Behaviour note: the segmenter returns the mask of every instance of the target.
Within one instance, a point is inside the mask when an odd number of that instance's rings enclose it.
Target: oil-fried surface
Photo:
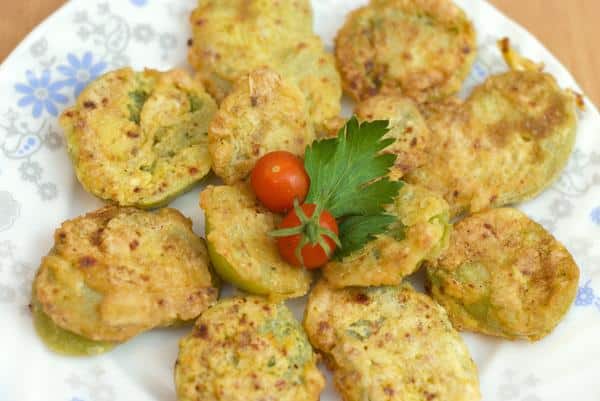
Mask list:
[[[416,292],[408,284],[398,287],[382,287],[334,289],[324,280],[316,285],[310,294],[305,314],[304,326],[314,347],[323,353],[326,361],[333,372],[335,384],[345,401],[381,400],[396,401],[414,400],[447,401],[475,401],[480,399],[477,370],[462,339],[452,327],[444,310],[427,296]]]
[[[175,379],[179,401],[318,401],[325,382],[316,365],[317,359],[302,328],[284,304],[270,304],[260,297],[238,297],[223,300],[203,313],[197,321],[192,333],[180,341],[180,347],[175,369]]]
[[[451,228],[449,221],[449,208],[447,203],[440,197],[417,186],[405,184],[399,193],[393,205],[388,206],[388,212],[396,215],[399,221],[386,233],[367,243],[363,248],[340,260],[330,261],[323,269],[323,275],[334,287],[359,286],[399,285],[404,277],[414,272],[426,260],[433,261],[446,249]]]
[[[361,121],[388,120],[390,129],[385,138],[394,138],[394,143],[385,149],[385,153],[394,153],[397,157],[396,162],[391,171],[390,177],[393,181],[399,179],[408,172],[427,163],[429,148],[432,144],[433,139],[424,119],[415,103],[408,98],[398,95],[377,95],[358,104],[355,113]]]
[[[335,65],[334,56],[324,51],[321,38],[316,35],[303,38],[295,44],[283,58],[280,65],[275,67],[282,75],[298,86],[305,96],[310,116],[318,135],[327,134],[338,121],[341,110],[341,103],[342,90],[341,79]]]
[[[311,282],[311,275],[307,270],[295,267],[285,262],[279,254],[275,239],[267,234],[276,228],[280,220],[279,216],[270,212],[261,206],[249,187],[244,184],[233,186],[209,186],[201,194],[200,204],[205,213],[208,248],[213,265],[218,274],[236,286],[252,293],[267,295],[275,299],[298,297],[307,293]]]
[[[269,66],[282,58],[299,39],[312,35],[312,11],[309,0],[202,0],[191,14],[190,21],[193,32],[193,42],[188,54],[189,62],[196,70],[210,93],[220,102],[230,92],[232,84],[240,77],[260,67]]]
[[[570,92],[561,90],[551,75],[537,71],[512,71],[491,77],[478,87],[464,103],[454,99],[425,110],[427,122],[438,145],[430,147],[430,158],[427,164],[408,173],[405,180],[423,186],[443,196],[451,206],[451,214],[456,215],[465,212],[474,212],[523,201],[537,195],[551,184],[563,169],[571,153],[575,141],[577,120],[575,96]]]
[[[108,352],[114,348],[118,343],[107,341],[94,341],[64,329],[55,324],[52,320],[43,310],[34,292],[30,305],[34,326],[39,338],[43,341],[46,346],[54,352],[62,355],[71,356],[92,356]]]
[[[80,95],[75,105],[62,113],[60,123],[65,131],[69,151],[78,179],[87,190],[100,198],[113,201],[123,206],[154,207],[166,203],[204,177],[210,171],[210,160],[207,148],[207,128],[216,110],[216,104],[204,90],[200,82],[193,81],[184,71],[176,70],[162,73],[154,70],[135,72],[128,67],[105,74],[94,81]]]
[[[342,78],[344,90],[356,100],[362,100],[380,93],[401,93],[418,101],[438,99],[458,92],[469,72],[476,53],[476,37],[474,28],[461,9],[450,0],[371,0],[370,4],[352,12],[337,35],[335,43],[335,55]]]
[[[304,97],[297,87],[282,79],[280,75],[265,67],[252,72],[238,81],[233,90],[224,100],[209,127],[208,140],[208,147],[212,160],[212,167],[215,173],[227,183],[231,184],[244,179],[249,175],[257,160],[270,151],[283,150],[302,156],[306,147],[316,138],[308,113]]]
[[[427,268],[428,286],[435,299],[445,307],[455,327],[462,330],[467,330],[514,339],[538,340],[551,332],[568,310],[576,294],[579,275],[579,270],[569,252],[541,226],[516,209],[501,208],[471,216],[456,224],[449,249],[438,262]]]
[[[34,294],[44,311],[57,326],[92,340],[122,342],[150,328],[170,325],[179,320],[189,320],[196,317],[216,300],[219,291],[212,286],[207,250],[202,239],[192,233],[192,222],[174,209],[163,209],[154,213],[134,209],[109,206],[81,217],[67,221],[55,232],[55,244],[51,251],[42,261],[34,282]]]
[[[332,56],[325,52],[322,41],[312,30],[312,9],[308,0],[292,0],[288,1],[274,0],[210,0],[201,1],[190,17],[193,33],[193,41],[188,58],[209,91],[220,103],[232,89],[234,82],[258,68],[266,66],[275,70],[301,88],[306,98],[312,120],[319,132],[326,130],[341,111],[341,81]]]

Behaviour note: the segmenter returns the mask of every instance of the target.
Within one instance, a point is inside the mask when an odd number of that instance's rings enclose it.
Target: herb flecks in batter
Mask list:
[[[188,97],[190,104],[190,112],[193,113],[201,109],[203,105],[202,101],[199,97],[195,95],[189,94]]]
[[[141,111],[149,95],[145,92],[140,90],[136,90],[129,93],[129,97],[131,101],[128,105],[129,112],[130,114],[129,119],[139,125],[141,120]]]

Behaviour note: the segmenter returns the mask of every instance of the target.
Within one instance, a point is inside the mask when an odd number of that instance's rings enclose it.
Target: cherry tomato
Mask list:
[[[335,235],[336,240],[339,233],[337,223],[333,215],[327,211],[322,211],[317,223],[316,218],[311,219],[317,207],[313,204],[304,204],[299,207],[304,216],[299,217],[297,213],[296,209],[291,210],[282,221],[279,226],[280,230],[297,228],[304,226],[301,233],[288,236],[277,236],[277,243],[280,254],[285,261],[296,266],[303,266],[309,269],[314,269],[322,266],[330,259],[336,247],[336,241],[330,236],[324,233],[324,228]],[[329,255],[321,244],[317,243],[320,237],[329,247]],[[297,256],[297,249],[301,246],[300,254],[303,260],[299,260]],[[302,245],[303,238],[310,243]],[[308,222],[303,222],[304,218],[309,218]]]
[[[275,151],[265,155],[259,159],[251,173],[251,185],[257,198],[270,210],[277,213],[287,212],[293,208],[295,198],[300,203],[302,203],[308,192],[310,180],[304,168],[303,162],[296,156],[290,152],[282,151]]]

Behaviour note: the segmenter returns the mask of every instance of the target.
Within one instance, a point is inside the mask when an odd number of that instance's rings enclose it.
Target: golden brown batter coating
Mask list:
[[[221,301],[203,313],[197,321],[192,333],[180,341],[180,349],[175,369],[175,379],[179,401],[317,401],[326,381],[316,366],[317,359],[300,324],[284,304],[269,304],[261,297],[232,298]]]
[[[520,202],[536,196],[554,182],[567,163],[575,141],[577,120],[576,99],[572,92],[562,90],[551,75],[537,71],[510,71],[489,78],[472,93],[464,103],[454,99],[432,107],[424,106],[426,118],[437,145],[430,147],[428,163],[408,173],[404,178],[409,182],[423,186],[443,196],[450,205],[452,215],[478,211]]]
[[[323,353],[328,366],[332,369],[336,387],[345,401],[382,400],[391,401],[419,400],[442,401],[476,401],[481,399],[477,370],[461,337],[453,328],[444,309],[427,296],[416,292],[407,284],[397,287],[379,287],[334,289],[323,279],[312,289],[306,309],[304,325],[312,345]]]
[[[447,311],[454,326],[460,330],[466,330],[513,339],[538,340],[551,332],[568,310],[576,294],[579,276],[579,270],[569,252],[541,226],[516,209],[502,208],[473,215],[456,224],[448,251],[435,263],[428,267],[427,272],[430,290],[433,296]]]
[[[312,11],[309,0],[206,0],[202,0],[190,17],[193,34],[193,43],[189,51],[189,60],[207,89],[220,103],[231,91],[235,81],[259,68],[268,67],[274,70],[299,87],[305,96],[312,123],[319,133],[327,132],[341,111],[341,81],[333,56],[327,53],[321,40],[313,31]]]
[[[421,266],[422,262],[435,260],[447,247],[451,229],[448,204],[440,197],[418,186],[405,184],[399,193],[394,204],[389,206],[387,211],[396,215],[400,221],[386,233],[369,242],[361,249],[339,260],[332,260],[323,269],[323,275],[334,287],[392,285],[399,285],[404,277],[411,274]]]
[[[274,299],[282,299],[302,296],[308,292],[311,282],[311,274],[306,270],[288,264],[281,258],[274,238],[267,234],[276,228],[281,217],[265,209],[255,197],[250,188],[245,183],[233,186],[208,186],[201,194],[200,204],[205,213],[207,242],[211,260],[216,272],[227,281],[249,293],[266,295]]]
[[[450,0],[372,0],[369,4],[352,12],[337,35],[335,43],[335,55],[345,91],[358,101],[382,93],[400,93],[419,101],[440,99],[458,92],[469,72],[476,53],[476,37],[474,28],[461,9]]]
[[[135,72],[128,67],[107,73],[96,79],[82,92],[74,106],[64,111],[59,121],[65,132],[68,148],[78,179],[89,192],[103,199],[112,201],[123,206],[156,207],[167,203],[203,178],[210,171],[210,160],[207,148],[207,128],[216,110],[216,104],[199,83],[193,80],[182,69],[163,72],[148,69],[142,72]]]
[[[306,147],[316,138],[308,113],[304,96],[296,86],[281,78],[279,74],[267,68],[262,68],[252,72],[238,81],[233,90],[223,101],[209,128],[208,139],[208,147],[212,160],[213,170],[225,183],[232,184],[247,177],[260,157],[272,151],[283,150],[302,156]]]
[[[162,209],[156,213],[110,206],[66,222],[55,232],[55,246],[42,261],[34,282],[34,296],[44,311],[57,326],[92,340],[122,342],[144,331],[161,326],[168,326],[180,320],[189,320],[196,317],[216,300],[218,292],[212,284],[207,251],[203,240],[192,233],[192,222],[174,209]]]
[[[394,143],[386,148],[384,152],[396,154],[397,158],[390,174],[391,179],[398,180],[410,171],[425,164],[428,160],[429,147],[434,146],[431,133],[416,104],[408,98],[398,95],[377,95],[358,104],[355,113],[361,121],[388,120],[390,130],[384,138],[395,138]]]

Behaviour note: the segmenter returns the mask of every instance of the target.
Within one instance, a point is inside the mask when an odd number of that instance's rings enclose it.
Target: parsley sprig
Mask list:
[[[305,152],[305,168],[311,180],[310,189],[305,202],[316,204],[320,210],[327,210],[340,221],[340,237],[341,246],[335,255],[340,258],[360,249],[377,235],[383,233],[397,221],[396,217],[385,213],[384,206],[393,202],[403,184],[401,181],[392,181],[386,176],[396,160],[395,154],[382,154],[381,151],[393,143],[394,139],[384,137],[388,130],[388,121],[360,122],[354,116],[340,131],[337,137],[314,142]]]

